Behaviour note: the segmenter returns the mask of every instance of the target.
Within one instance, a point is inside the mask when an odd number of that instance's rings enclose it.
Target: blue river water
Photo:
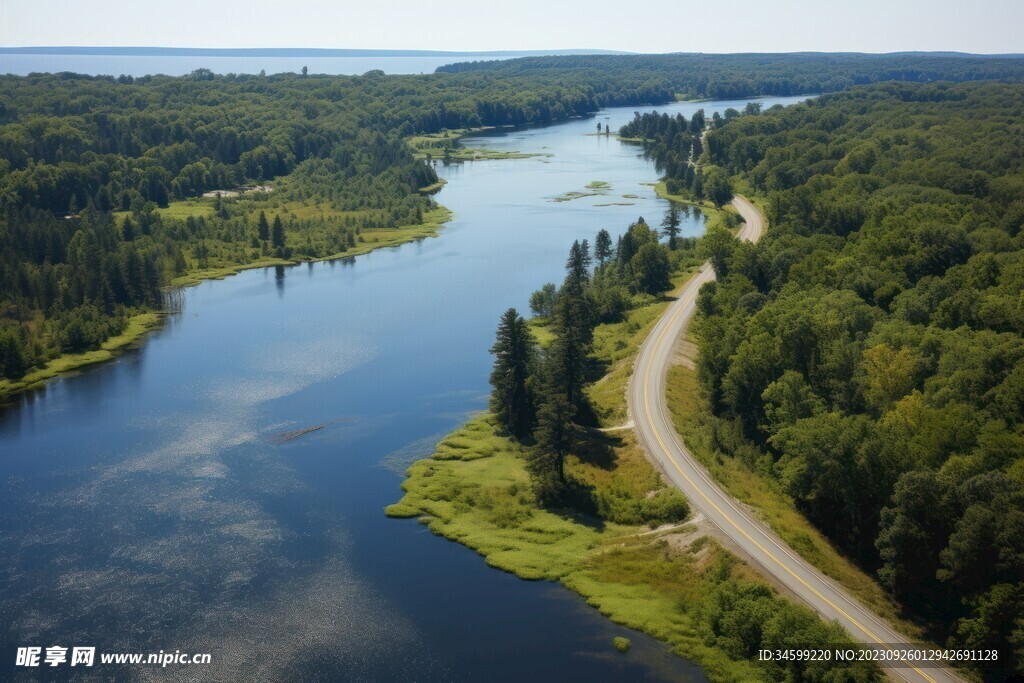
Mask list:
[[[529,293],[547,281],[560,281],[569,244],[607,227],[615,236],[640,215],[657,224],[668,205],[652,193],[657,173],[635,146],[590,134],[598,121],[616,129],[633,115],[634,108],[612,108],[591,118],[545,127],[506,131],[464,141],[467,146],[534,152],[550,156],[438,166],[448,184],[436,197],[456,215],[438,237],[341,261],[256,270],[184,290],[182,310],[135,349],[114,360],[17,398],[0,411],[0,676],[12,673],[15,646],[95,646],[103,652],[211,652],[214,663],[205,667],[107,667],[94,674],[120,680],[279,680],[702,681],[702,671],[650,638],[614,625],[556,583],[526,582],[487,566],[473,551],[434,536],[413,520],[387,520],[381,508],[399,498],[404,468],[486,403],[489,349],[498,317],[510,305],[525,311]],[[685,113],[742,108],[742,102],[673,103],[661,110]],[[608,182],[605,193],[556,202],[593,181]],[[610,647],[613,635],[630,636],[634,649],[622,656]],[[684,219],[684,235],[701,234],[703,217],[691,213]],[[288,434],[317,424],[325,427],[289,441]],[[766,106],[797,99],[762,100]]]

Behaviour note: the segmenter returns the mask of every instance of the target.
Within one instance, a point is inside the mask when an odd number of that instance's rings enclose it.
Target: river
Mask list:
[[[381,508],[399,498],[403,468],[486,403],[489,349],[499,315],[511,305],[525,312],[529,293],[547,281],[560,281],[569,244],[607,227],[615,236],[640,215],[656,225],[667,207],[649,187],[657,172],[634,145],[591,135],[597,121],[617,129],[639,107],[605,109],[594,118],[467,139],[465,145],[546,154],[528,159],[471,162],[437,169],[449,183],[436,198],[456,214],[439,237],[342,261],[251,271],[184,290],[183,309],[137,348],[112,361],[17,398],[0,415],[0,675],[12,668],[14,646],[96,646],[100,651],[213,653],[208,667],[98,667],[94,673],[146,680],[669,680],[705,681],[702,671],[650,638],[614,625],[557,584],[523,581],[488,566],[471,550],[435,537],[415,521],[386,519]],[[657,109],[685,113],[742,108],[743,102],[676,103]],[[610,183],[607,192],[558,202],[594,180]],[[693,212],[684,218],[684,235],[700,234],[704,219]],[[610,647],[613,635],[630,636],[634,649],[622,656]],[[324,428],[287,441],[288,433],[318,425]],[[761,100],[767,106],[796,99]]]

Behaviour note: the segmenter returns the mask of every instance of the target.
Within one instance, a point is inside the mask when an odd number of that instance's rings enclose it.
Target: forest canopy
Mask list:
[[[934,626],[936,640],[971,648],[999,648],[999,667],[979,670],[992,681],[1024,671],[1024,411],[1024,86],[997,83],[912,85],[903,83],[865,87],[730,121],[707,133],[705,160],[741,177],[767,199],[770,230],[758,245],[732,244],[715,260],[719,281],[701,290],[696,332],[701,342],[698,374],[714,408],[717,447],[777,482],[818,527],[878,576],[891,593]]]
[[[18,378],[58,355],[95,348],[124,329],[131,314],[164,308],[164,292],[174,279],[207,267],[344,254],[369,232],[423,224],[436,205],[421,189],[438,181],[432,166],[415,158],[406,140],[413,135],[484,126],[540,124],[586,115],[608,105],[662,104],[678,98],[720,98],[836,92],[791,108],[735,112],[719,119],[641,116],[621,131],[642,140],[671,187],[723,204],[736,177],[767,199],[771,230],[757,246],[720,239],[712,256],[719,280],[701,291],[695,332],[702,341],[698,372],[713,409],[716,446],[776,482],[825,533],[877,575],[890,592],[932,624],[940,641],[1001,651],[999,677],[1024,673],[1024,412],[1024,59],[957,55],[788,54],[545,57],[450,65],[429,76],[216,75],[205,69],[184,77],[97,77],[63,74],[0,77],[0,378]],[[515,383],[496,386],[496,411],[512,432],[532,436],[560,458],[569,450],[575,413],[587,407],[582,395],[594,325],[619,319],[632,300],[663,292],[680,252],[662,245],[656,230],[638,220],[613,250],[608,234],[590,247],[576,244],[564,285],[539,292],[536,309],[553,318],[554,338],[544,374],[507,349],[523,349],[523,321],[510,313],[504,347]],[[534,462],[543,495],[565,496],[561,458]],[[242,185],[262,189],[233,196]]]
[[[1004,80],[1020,82],[1024,76],[1024,59],[1017,57],[995,57],[950,53],[897,53],[891,54],[813,53],[765,54],[743,54],[593,55],[546,56],[458,63],[437,68],[442,73],[487,73],[505,76],[559,77],[596,83],[632,82],[657,84],[683,98],[705,98],[722,99],[758,96],[779,96],[835,92],[854,86],[886,81],[925,82],[943,81]]]
[[[365,233],[425,224],[436,204],[420,190],[437,182],[432,166],[416,159],[406,143],[411,136],[484,126],[540,124],[586,115],[606,106],[666,103],[678,97],[721,97],[829,91],[876,80],[1022,80],[1024,59],[946,55],[819,55],[801,54],[546,57],[448,66],[426,76],[388,76],[376,71],[361,76],[271,75],[216,75],[202,68],[187,76],[95,77],[66,73],[0,77],[0,376],[15,379],[62,353],[92,349],[122,330],[135,312],[161,309],[165,286],[192,273],[280,259],[320,258],[343,254],[365,240]],[[731,192],[719,164],[691,168],[682,158],[701,155],[701,120],[684,122],[689,132],[674,139],[682,146],[658,160],[665,170],[685,175],[675,184],[721,204]],[[232,197],[236,187],[268,185],[273,192]],[[199,195],[219,191],[224,197],[200,203]]]
[[[192,271],[279,259],[316,258],[342,254],[362,241],[364,233],[423,224],[435,203],[418,190],[438,182],[432,166],[416,159],[405,140],[411,135],[482,126],[549,122],[584,115],[607,105],[666,101],[672,94],[643,84],[620,86],[538,77],[497,78],[487,75],[387,76],[375,71],[359,77],[282,74],[274,76],[219,76],[202,69],[184,77],[93,77],[67,74],[0,77],[0,378],[16,379],[61,353],[91,350],[124,329],[132,313],[163,308],[162,288]],[[216,200],[194,201],[200,194],[219,192]],[[237,197],[239,186],[260,188]]]

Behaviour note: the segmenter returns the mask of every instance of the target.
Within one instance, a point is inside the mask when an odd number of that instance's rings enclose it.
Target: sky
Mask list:
[[[717,2],[686,0],[518,0],[498,3],[479,0],[163,0],[0,0],[0,46],[82,45],[97,46],[284,47],[474,50],[597,48],[639,52],[855,51],[868,52],[931,50],[988,53],[1024,53],[1024,0],[721,0]]]

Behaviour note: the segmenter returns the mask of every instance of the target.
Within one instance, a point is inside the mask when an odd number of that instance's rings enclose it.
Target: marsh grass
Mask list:
[[[324,261],[357,256],[382,248],[396,247],[408,242],[437,236],[445,223],[451,219],[452,213],[441,205],[424,214],[422,224],[361,230],[361,240],[346,251],[315,259],[287,259],[268,256],[240,262],[221,256],[211,256],[202,268],[192,258],[187,257],[189,268],[184,274],[171,280],[169,286],[173,288],[193,286],[207,280],[223,279],[250,269],[296,264],[308,260]],[[50,361],[42,368],[34,370],[19,380],[0,379],[0,397],[37,386],[60,374],[112,359],[118,351],[139,339],[160,320],[159,314],[144,312],[131,317],[123,333],[104,342],[99,349],[75,354],[64,354]],[[264,196],[252,200],[244,198],[236,201],[253,221],[260,210],[265,210],[271,222],[276,215],[291,219],[321,217],[337,219],[362,212],[342,212],[335,210],[326,202],[288,202],[268,205]],[[173,202],[167,207],[156,210],[163,216],[180,220],[213,214],[215,200],[211,198],[197,198]],[[116,212],[115,219],[123,221],[128,212]]]
[[[214,199],[196,198],[173,201],[166,207],[159,207],[154,210],[162,218],[176,220],[185,220],[190,217],[203,217],[212,216],[215,212]],[[124,217],[131,214],[127,211],[117,211],[113,213],[116,221],[123,221]]]
[[[501,433],[492,415],[478,416],[440,442],[431,458],[415,462],[408,470],[402,499],[384,510],[389,517],[416,518],[437,534],[476,550],[490,565],[526,579],[559,581],[615,622],[646,633],[669,644],[675,653],[699,663],[713,681],[773,680],[784,673],[759,663],[720,626],[751,611],[749,604],[722,598],[738,590],[757,596],[759,614],[773,614],[825,629],[829,637],[845,643],[843,633],[821,624],[813,613],[778,596],[752,569],[684,521],[688,513],[685,499],[676,489],[669,489],[644,454],[631,430],[608,433],[592,428],[585,432],[578,449],[567,458],[566,471],[576,488],[586,494],[587,509],[550,509],[538,505],[526,468],[527,448]],[[626,419],[626,388],[638,347],[671,299],[639,298],[624,321],[596,328],[594,350],[595,367],[606,374],[589,388],[589,397],[602,427],[618,426]],[[530,323],[535,337],[550,340],[544,321]],[[678,288],[692,271],[687,266],[674,280]],[[628,642],[612,644],[624,653]]]
[[[519,444],[497,433],[493,417],[486,415],[473,420],[439,444],[436,455],[412,465],[402,486],[405,493],[401,501],[386,508],[387,516],[416,518],[437,534],[476,550],[489,565],[528,580],[560,581],[613,621],[649,634],[669,644],[677,654],[700,662],[714,681],[747,681],[762,678],[755,663],[731,656],[710,637],[703,610],[709,591],[727,581],[761,585],[749,567],[733,559],[714,541],[705,537],[686,543],[672,543],[667,534],[651,533],[647,526],[620,524],[569,511],[545,509],[537,505],[525,466],[525,451]],[[658,487],[661,481],[636,447],[624,444],[615,449],[614,461],[597,467],[575,459],[569,468],[574,478],[586,478],[598,491],[620,486],[635,499],[648,487]]]
[[[357,256],[382,248],[395,247],[412,241],[437,236],[445,223],[450,220],[452,214],[448,209],[438,206],[433,210],[424,214],[422,224],[391,228],[369,229],[363,230],[361,234],[363,241],[358,242],[346,251],[314,259],[287,259],[271,257],[260,258],[246,263],[235,263],[225,259],[210,258],[207,268],[194,268],[171,281],[171,287],[184,287],[196,285],[206,280],[223,279],[247,270],[282,265],[292,265],[308,261],[326,261]],[[272,210],[267,216],[272,221],[275,214]]]
[[[549,318],[541,317],[535,317],[528,320],[528,325],[536,343],[542,348],[548,348],[554,340],[554,334],[551,327]]]

